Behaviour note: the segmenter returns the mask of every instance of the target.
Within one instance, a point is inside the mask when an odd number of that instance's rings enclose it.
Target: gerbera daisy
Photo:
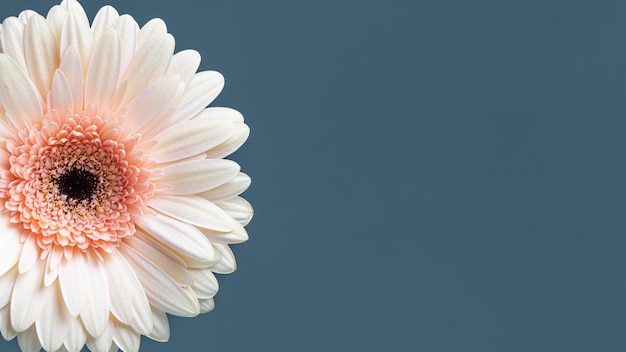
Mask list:
[[[141,334],[161,342],[169,339],[168,314],[190,317],[212,310],[218,285],[214,273],[229,273],[235,270],[235,260],[228,245],[245,241],[248,237],[244,227],[252,218],[252,208],[240,195],[251,182],[234,161],[222,159],[242,145],[250,132],[239,112],[229,108],[207,107],[223,88],[223,77],[216,71],[197,72],[201,55],[190,49],[174,54],[174,40],[161,19],[153,19],[140,28],[133,18],[107,6],[98,11],[91,26],[82,7],[76,0],[66,0],[51,9],[45,18],[30,10],[4,20],[0,31],[0,332],[7,341],[16,337],[22,351],[78,351],[86,344],[91,351],[138,351]]]

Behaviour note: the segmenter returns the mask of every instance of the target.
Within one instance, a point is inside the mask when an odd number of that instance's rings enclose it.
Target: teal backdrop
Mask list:
[[[203,55],[201,70],[216,69],[226,76],[226,88],[213,105],[240,109],[252,131],[247,144],[232,157],[254,181],[244,196],[255,206],[255,217],[248,227],[250,241],[233,247],[239,264],[236,274],[221,276],[215,311],[193,319],[171,318],[171,341],[166,345],[142,339],[142,351],[360,351],[481,352],[626,351],[626,342],[626,80],[626,1],[491,0],[391,1],[210,0],[142,1],[110,0],[120,13],[130,13],[140,24],[161,16],[176,39],[177,51],[193,47]],[[11,16],[28,7],[44,14],[56,1],[27,0],[1,2],[0,17]],[[90,0],[83,3],[91,20],[104,1]],[[0,341],[1,351],[18,351],[17,343]]]

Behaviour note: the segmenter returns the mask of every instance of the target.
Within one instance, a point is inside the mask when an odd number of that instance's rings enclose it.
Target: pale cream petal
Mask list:
[[[62,28],[60,46],[61,53],[64,53],[69,46],[74,46],[78,52],[84,73],[86,69],[89,58],[92,42],[90,27],[87,18],[82,16],[78,11],[68,11]]]
[[[102,304],[102,302],[109,302],[109,288],[107,282],[107,278],[102,263],[93,255],[87,262],[85,268],[87,272],[86,281],[86,288],[85,301],[80,316],[85,328],[90,336],[99,336],[103,334],[108,326],[109,316],[109,304]]]
[[[43,114],[41,98],[35,86],[25,73],[10,57],[3,53],[0,53],[0,102],[6,111],[9,118],[15,126],[24,126],[26,121],[34,122],[41,118]]]
[[[23,245],[20,242],[20,236],[19,231],[14,224],[9,224],[8,219],[4,217],[0,217],[1,221],[2,236],[0,236],[0,247],[3,251],[3,255],[0,256],[0,275],[3,275],[19,261]]]
[[[211,298],[215,296],[219,289],[219,285],[217,280],[210,268],[205,268],[203,269],[188,269],[189,273],[194,279],[193,289],[198,298],[202,300]]]
[[[179,100],[175,110],[167,119],[169,124],[175,124],[188,119],[199,113],[205,108],[217,97],[224,87],[224,78],[218,71],[204,71],[195,74],[189,82],[181,99]]]
[[[204,118],[221,119],[230,121],[234,123],[243,123],[244,119],[243,115],[238,111],[234,109],[225,107],[208,107],[193,118]]]
[[[125,239],[124,243],[134,249],[138,253],[167,273],[171,277],[175,279],[178,284],[183,285],[190,285],[194,284],[194,280],[185,268],[185,263],[180,258],[172,259],[172,256],[162,252],[163,246],[150,241],[146,241],[142,236],[133,236]]]
[[[21,274],[25,272],[30,270],[35,264],[35,263],[41,261],[38,259],[39,253],[39,248],[36,242],[35,235],[30,235],[23,245],[23,246],[18,264],[18,272]]]
[[[71,89],[66,77],[61,70],[57,69],[54,74],[52,82],[52,88],[49,94],[48,101],[48,110],[55,110],[61,113],[65,113],[68,111],[73,112],[74,106],[72,94]]]
[[[199,307],[197,299],[187,294],[175,280],[153,263],[146,259],[129,246],[122,244],[119,249],[138,276],[149,300],[151,305],[170,314],[186,317],[192,317],[199,314]]]
[[[248,240],[248,234],[246,230],[242,225],[235,221],[234,229],[230,232],[221,232],[213,231],[206,229],[200,228],[201,232],[213,243],[217,242],[218,243],[235,244],[244,242]]]
[[[52,249],[48,255],[46,262],[46,267],[44,275],[44,285],[48,286],[55,282],[58,276],[58,272],[59,264],[63,256],[63,249],[58,247]]]
[[[236,223],[231,217],[220,208],[211,202],[203,198],[191,195],[187,196],[156,195],[148,200],[148,205],[157,210],[174,218],[190,224],[220,232],[229,232],[233,230]]]
[[[140,343],[140,335],[133,329],[131,327],[120,324],[116,324],[113,334],[113,340],[117,346],[125,352],[135,352],[139,351]]]
[[[253,216],[253,209],[249,202],[241,197],[236,197],[226,200],[214,202],[242,225],[245,226],[250,222]]]
[[[88,68],[85,82],[84,103],[88,106],[94,103],[98,103],[101,111],[105,106],[107,108],[113,97],[118,81],[120,66],[120,42],[117,34],[113,29],[109,29],[100,36],[93,53],[91,61]]]
[[[70,319],[69,326],[69,330],[64,343],[65,348],[69,351],[80,351],[85,344],[87,340],[87,334],[84,327],[79,319],[73,318],[75,319]]]
[[[43,308],[35,323],[39,341],[43,348],[48,351],[54,351],[60,348],[65,340],[70,328],[70,320],[75,318],[71,317],[71,316],[57,290],[55,290],[47,303]]]
[[[10,306],[6,306],[0,309],[0,332],[2,336],[5,340],[9,341],[17,336],[17,332],[13,328],[11,324],[10,317]]]
[[[63,299],[69,311],[73,316],[77,316],[82,310],[85,302],[87,274],[85,258],[80,251],[75,251],[71,260],[64,260],[60,263],[59,270],[59,283]]]
[[[53,32],[44,18],[38,14],[34,14],[29,20],[24,32],[24,47],[26,63],[30,77],[37,88],[42,98],[46,97],[51,87],[54,70],[59,67],[60,58],[58,43]]]
[[[29,329],[22,332],[17,335],[18,344],[22,352],[39,352],[41,348],[41,345],[38,339],[36,330],[34,324]]]
[[[26,62],[24,54],[24,34],[25,24],[23,23],[15,17],[8,17],[3,21],[1,37],[2,41],[2,52],[12,58],[16,65],[18,67],[25,72],[27,71]]]
[[[136,44],[136,37],[139,30],[138,25],[132,17],[128,15],[122,15],[112,23],[112,28],[116,30],[120,39],[120,51],[121,55],[120,70],[120,76],[127,70],[128,66],[132,60],[135,52]]]
[[[15,331],[22,332],[31,327],[45,305],[49,303],[49,298],[54,292],[52,286],[43,286],[43,274],[45,265],[44,261],[38,260],[31,270],[19,275],[16,280],[11,299],[10,308],[11,306],[11,322]]]
[[[170,100],[176,91],[181,78],[177,76],[165,76],[159,79],[141,91],[127,106],[125,123],[134,131],[138,131],[152,119]]]
[[[237,196],[247,190],[251,183],[251,179],[247,174],[240,172],[237,176],[228,182],[222,185],[201,193],[199,195],[202,197],[212,201],[216,201],[228,199]]]
[[[200,305],[201,313],[204,314],[211,312],[214,309],[215,305],[213,297],[208,299],[200,301]]]
[[[192,77],[194,76],[198,69],[201,61],[201,57],[199,53],[195,50],[187,49],[174,54],[171,61],[167,71],[166,75],[172,75],[176,74],[180,76],[183,83],[187,84]]]
[[[105,5],[98,11],[91,25],[92,41],[97,42],[103,32],[112,27],[112,23],[119,17],[119,13],[116,9],[109,5]]]
[[[185,261],[187,265],[204,267],[209,266],[216,262],[220,258],[215,256],[215,251],[206,237],[198,230],[193,226],[174,219],[168,216],[156,213],[157,214],[146,214],[134,220],[136,224],[157,240],[174,251]]]
[[[93,352],[109,351],[114,347],[112,346],[113,340],[113,335],[115,328],[112,316],[107,322],[106,328],[102,334],[98,335],[92,335],[88,337],[86,344],[89,349]],[[117,349],[116,345],[114,350],[118,350]]]
[[[69,85],[72,96],[74,111],[79,112],[83,110],[83,70],[80,56],[75,46],[71,45],[65,50],[60,63],[60,69],[63,73]]]
[[[213,243],[213,248],[214,246],[216,252],[220,253],[221,260],[211,268],[212,271],[219,274],[228,274],[234,272],[236,269],[236,261],[231,249],[227,244]]]
[[[157,133],[152,139],[157,142],[151,150],[151,159],[159,163],[180,160],[202,153],[222,143],[230,138],[234,131],[234,126],[231,122],[223,120],[198,118],[173,125]]]
[[[109,294],[111,307],[110,308],[114,316],[123,323],[131,326],[142,334],[148,334],[152,329],[152,316],[147,298],[139,280],[132,268],[120,253],[116,251],[103,256],[104,261],[103,264],[108,280]]]
[[[240,148],[247,139],[249,137],[250,131],[249,127],[245,124],[241,123],[235,125],[235,131],[233,135],[225,142],[206,152],[207,156],[210,158],[223,158],[231,154]]]
[[[18,273],[17,268],[13,267],[0,277],[0,308],[7,306],[10,302],[11,297],[15,281],[17,277]]]
[[[168,34],[164,34],[153,38],[142,48],[138,49],[123,76],[122,81],[128,81],[124,98],[121,105],[125,105],[129,102],[141,91],[163,75],[166,71],[172,56],[174,49],[174,38]]]
[[[68,11],[73,12],[83,21],[87,21],[88,23],[88,19],[85,11],[81,4],[76,0],[63,0],[60,5],[61,6],[67,9]]]
[[[141,29],[138,34],[138,38],[137,47],[142,48],[147,45],[155,38],[161,37],[162,35],[167,34],[167,27],[165,23],[161,18],[155,18],[148,21]]]
[[[56,41],[60,43],[61,37],[61,33],[64,21],[67,14],[67,9],[58,5],[54,5],[49,11],[46,17],[47,22],[55,36]]]
[[[185,195],[203,192],[223,184],[233,179],[239,173],[240,169],[239,165],[233,161],[221,159],[208,159],[206,160],[197,160],[181,162],[158,169],[161,175],[158,179],[154,179],[154,183],[163,184],[163,189],[158,193],[169,195]]]
[[[35,15],[39,15],[39,14],[32,10],[24,10],[18,15],[18,19],[23,23],[25,24],[29,21],[31,17]]]
[[[162,342],[168,342],[170,335],[170,329],[168,319],[166,313],[160,310],[154,308],[152,309],[154,324],[153,329],[151,333],[145,336],[155,341]]]

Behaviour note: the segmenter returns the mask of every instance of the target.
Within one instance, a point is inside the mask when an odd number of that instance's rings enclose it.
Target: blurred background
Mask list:
[[[82,1],[90,20],[105,3],[133,16],[142,25],[155,16],[164,19],[180,50],[194,48],[203,55],[201,70],[216,69],[226,76],[226,88],[213,105],[234,107],[243,113],[253,132],[242,149],[231,156],[254,181],[244,196],[255,206],[255,217],[248,227],[250,241],[233,247],[238,261],[237,273],[221,276],[215,311],[193,319],[171,318],[171,342],[163,344],[144,339],[141,351],[508,351],[626,351],[626,216],[626,1],[497,0],[385,1],[378,0],[262,1],[191,0],[159,1]],[[26,7],[45,14],[56,1],[32,0],[0,3],[0,18],[16,15]],[[18,351],[17,343],[0,341],[1,351]]]

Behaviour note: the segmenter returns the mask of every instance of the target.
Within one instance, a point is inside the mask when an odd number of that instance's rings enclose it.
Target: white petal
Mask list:
[[[26,72],[26,62],[24,54],[24,31],[25,25],[15,17],[7,17],[2,24],[2,52],[10,56],[19,68]]]
[[[26,62],[30,76],[42,97],[46,97],[51,85],[52,78],[54,70],[59,66],[59,48],[55,36],[44,18],[37,14],[30,17],[24,33],[24,47]]]
[[[208,268],[204,269],[189,269],[188,271],[190,275],[194,278],[194,282],[193,289],[199,299],[203,300],[205,299],[212,298],[217,293],[219,289],[219,285],[217,280],[211,269]]]
[[[222,120],[202,118],[197,118],[192,120],[181,122],[165,129],[156,134],[152,139],[156,141],[156,145],[151,150],[151,158],[157,162],[167,162],[184,159],[204,152],[222,143],[230,138],[234,131],[234,126],[231,122]]]
[[[141,29],[138,35],[138,48],[142,48],[146,45],[150,45],[150,41],[155,38],[167,34],[167,27],[165,23],[162,19],[158,18],[154,18],[147,22]]]
[[[115,317],[123,323],[131,326],[142,334],[148,334],[152,329],[152,316],[147,298],[139,280],[131,267],[118,251],[103,256],[104,262],[104,266],[108,280],[109,292],[111,307],[111,311]]]
[[[100,8],[93,20],[91,28],[92,36],[92,41],[97,41],[102,33],[103,33],[112,26],[112,24],[118,17],[119,19],[119,14],[116,9],[109,5],[105,5],[104,7]]]
[[[85,300],[87,273],[85,260],[83,254],[79,252],[75,252],[71,260],[63,260],[59,267],[59,283],[62,295],[66,305],[69,311],[73,316],[77,316],[82,310]]]
[[[203,71],[194,75],[187,86],[185,91],[181,99],[178,103],[175,112],[167,119],[170,124],[175,124],[190,118],[202,111],[207,106],[217,97],[224,87],[224,78],[218,71]]]
[[[164,76],[144,89],[128,104],[126,114],[126,123],[131,129],[137,131],[150,121],[170,100],[176,91],[180,80],[180,76]]]
[[[103,33],[97,43],[93,53],[91,61],[87,70],[87,74],[85,84],[85,105],[88,106],[93,103],[99,103],[100,108],[107,107],[112,100],[118,80],[120,67],[120,45],[118,35],[114,30],[110,29]]]
[[[125,352],[135,352],[139,350],[140,344],[140,335],[135,331],[129,327],[124,325],[116,324],[113,335],[113,341]]]
[[[98,335],[94,335],[98,337],[95,337],[92,335],[88,338],[86,343],[89,349],[94,352],[109,351],[112,347],[112,342],[115,326],[113,322],[113,317],[107,323],[106,328],[102,334]],[[117,350],[117,348],[114,349]]]
[[[244,227],[240,223],[235,222],[234,227],[232,231],[227,233],[208,230],[209,229],[200,229],[203,234],[213,243],[217,242],[218,243],[235,244],[244,242],[248,240],[248,234]]]
[[[216,201],[228,199],[237,196],[247,190],[251,183],[250,177],[244,173],[240,172],[237,176],[228,182],[222,185],[201,193],[199,195],[202,197],[212,201]]]
[[[209,159],[207,160],[198,160],[182,162],[167,166],[159,169],[161,173],[160,179],[155,179],[155,182],[164,184],[168,187],[158,193],[172,195],[182,195],[198,193],[211,189],[232,180],[239,172],[240,168],[238,164],[230,160],[218,159]]]
[[[223,158],[231,154],[240,148],[247,139],[249,137],[250,131],[249,127],[245,124],[241,123],[239,124],[235,124],[235,131],[231,138],[226,141],[225,142],[206,152],[207,157],[212,158]]]
[[[162,342],[168,342],[170,335],[170,329],[168,319],[166,314],[162,311],[152,308],[153,315],[154,325],[152,332],[146,336],[155,341]]]
[[[82,64],[83,70],[87,67],[88,60],[90,52],[92,40],[90,28],[88,20],[85,15],[77,11],[69,11],[64,22],[61,34],[60,49],[63,54],[69,46],[75,46],[80,58]]]
[[[37,15],[39,14],[32,10],[25,10],[19,13],[18,17],[20,20],[22,22],[26,24],[33,15]]]
[[[204,314],[205,314],[213,310],[215,306],[214,300],[213,298],[209,298],[211,299],[201,300],[200,303],[201,313]]]
[[[9,224],[7,219],[0,217],[2,225],[2,236],[0,236],[0,249],[1,247],[4,255],[0,255],[0,275],[3,275],[18,262],[21,252],[23,246],[20,242],[18,230],[14,224]]]
[[[10,57],[0,52],[0,102],[6,111],[9,117],[15,126],[23,126],[26,121],[33,123],[43,116],[41,98],[36,88],[32,82]]]
[[[17,335],[18,344],[22,352],[39,352],[42,347],[38,339],[36,330],[33,324],[28,330],[24,331]]]
[[[236,269],[236,263],[234,255],[228,245],[219,243],[214,243],[213,245],[215,249],[221,256],[221,260],[215,265],[210,269],[214,272],[220,274],[228,274],[234,272]]]
[[[54,351],[61,347],[69,331],[70,325],[70,320],[73,319],[67,310],[63,301],[59,295],[57,290],[51,296],[48,302],[43,308],[39,316],[36,321],[36,329],[39,340],[43,348],[48,351]]]
[[[163,250],[163,246],[147,240],[142,236],[136,235],[125,239],[125,243],[148,260],[156,265],[177,281],[180,285],[192,285],[194,280],[184,267],[185,263],[179,258],[173,259],[171,255],[164,254],[161,250]]]
[[[63,249],[58,247],[55,248],[53,247],[46,260],[46,267],[44,275],[44,285],[47,286],[51,285],[58,277],[58,272],[59,264],[63,256]]]
[[[10,302],[11,297],[14,285],[16,279],[18,274],[17,268],[15,267],[5,273],[4,275],[0,276],[0,308],[7,306]]]
[[[73,112],[74,106],[72,94],[71,89],[66,77],[61,70],[56,70],[53,77],[52,86],[48,99],[49,109],[50,110],[54,109],[60,113],[66,113],[69,109],[69,111]]]
[[[44,305],[48,304],[51,293],[54,293],[52,286],[43,286],[43,275],[45,262],[39,259],[30,270],[17,276],[10,303],[11,311],[11,321],[14,329],[19,332],[25,331],[33,324],[43,308]]]
[[[109,312],[110,308],[108,304],[103,304],[103,302],[109,302],[109,289],[105,272],[101,262],[93,255],[87,262],[85,267],[87,272],[86,281],[86,288],[85,301],[80,316],[87,332],[92,336],[98,336],[102,335],[108,326]]]
[[[75,112],[79,112],[83,110],[83,77],[81,60],[78,52],[75,46],[71,44],[65,51],[60,63],[60,69],[64,74],[69,85],[73,100],[74,110]]]
[[[6,306],[0,309],[0,332],[2,336],[5,340],[9,341],[17,336],[17,332],[13,328],[10,321],[10,306]]]
[[[250,222],[253,216],[253,209],[249,202],[244,199],[240,197],[236,197],[226,200],[213,202],[225,211],[242,225],[245,226]]]
[[[75,319],[70,319],[70,324],[69,331],[64,342],[64,346],[66,347],[68,351],[80,351],[85,344],[87,339],[87,335],[85,330],[79,319],[73,318]]]
[[[55,41],[60,42],[62,28],[67,14],[67,10],[65,8],[58,5],[54,5],[49,11],[46,17],[48,23],[55,36]]]
[[[193,118],[206,118],[227,120],[236,123],[243,123],[244,121],[243,115],[238,111],[234,109],[225,107],[208,107]]]
[[[176,281],[153,263],[147,260],[133,249],[123,244],[119,249],[129,263],[133,268],[140,280],[152,305],[158,309],[177,316],[192,317],[199,314],[199,307],[197,299],[188,295]]]
[[[137,51],[123,76],[122,80],[127,80],[128,82],[124,99],[122,103],[124,105],[131,100],[142,90],[154,81],[162,76],[166,71],[174,51],[174,40],[172,36],[168,34],[164,34],[153,38],[142,48]]]
[[[121,55],[120,72],[120,76],[125,72],[135,53],[136,40],[136,36],[139,29],[137,24],[131,16],[127,15],[122,15],[112,24],[112,28],[115,29],[119,36],[120,40],[120,51]]]
[[[177,53],[173,56],[166,74],[171,75],[176,74],[181,76],[181,81],[187,84],[197,71],[201,61],[201,57],[199,53],[195,50],[184,50]]]
[[[211,244],[203,234],[193,226],[174,219],[169,216],[158,214],[146,214],[134,220],[136,224],[157,240],[170,248],[177,253],[181,255],[183,259],[188,265],[199,266],[209,266],[219,259],[215,256],[215,252]]]
[[[25,242],[22,249],[18,266],[18,270],[20,274],[24,273],[32,268],[36,261],[39,261],[38,257],[39,255],[39,248],[36,242],[35,236],[31,235]]]
[[[149,199],[148,205],[153,208],[184,222],[192,224],[197,226],[222,232],[229,232],[234,229],[235,223],[231,217],[220,208],[211,202],[203,198],[195,196],[179,196],[157,195]]]

